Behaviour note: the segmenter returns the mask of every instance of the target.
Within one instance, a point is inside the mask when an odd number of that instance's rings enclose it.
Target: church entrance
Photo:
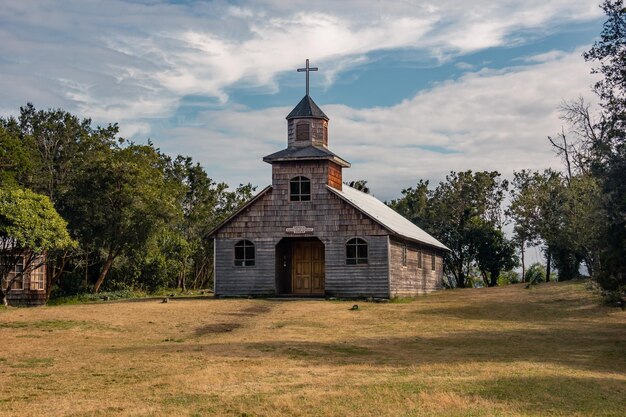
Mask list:
[[[323,296],[325,292],[325,251],[324,244],[317,238],[283,238],[276,247],[276,285],[278,294],[308,296]]]

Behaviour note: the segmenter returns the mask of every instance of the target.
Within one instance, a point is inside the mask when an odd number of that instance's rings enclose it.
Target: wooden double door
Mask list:
[[[292,290],[293,294],[304,295],[324,295],[325,289],[325,259],[324,246],[321,241],[316,240],[314,241],[294,241],[292,245]]]

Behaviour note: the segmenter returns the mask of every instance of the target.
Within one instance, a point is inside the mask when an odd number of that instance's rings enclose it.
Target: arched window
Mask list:
[[[346,243],[346,264],[351,265],[364,264],[368,264],[368,245],[366,241],[360,238],[353,238]]]
[[[290,201],[311,201],[311,188],[310,181],[307,177],[301,176],[290,179]]]
[[[255,249],[254,245],[251,241],[247,240],[241,240],[235,244],[234,249],[234,262],[235,266],[255,266]]]

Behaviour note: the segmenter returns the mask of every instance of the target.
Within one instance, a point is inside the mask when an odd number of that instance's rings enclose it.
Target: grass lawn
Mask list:
[[[0,310],[0,415],[49,416],[154,416],[158,415],[185,416],[224,415],[231,416],[374,416],[575,415],[624,416],[626,412],[626,312],[602,306],[582,282],[558,284],[546,284],[527,290],[521,284],[499,288],[444,291],[406,303],[378,304],[359,302],[359,311],[349,310],[355,302],[323,301],[221,300],[186,300],[125,302]]]

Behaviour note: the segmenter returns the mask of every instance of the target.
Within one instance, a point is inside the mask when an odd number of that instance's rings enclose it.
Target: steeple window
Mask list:
[[[310,140],[310,127],[309,123],[301,123],[303,122],[296,124],[296,141],[306,141]]]

